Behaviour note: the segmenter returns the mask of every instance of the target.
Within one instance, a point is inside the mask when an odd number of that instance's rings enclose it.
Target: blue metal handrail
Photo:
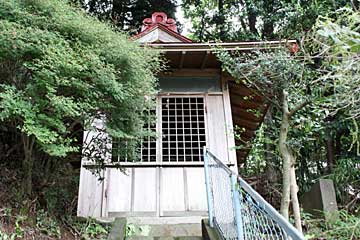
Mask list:
[[[222,162],[204,146],[204,152],[205,178],[207,195],[209,218],[210,227],[214,227],[220,234],[223,239],[253,240],[264,239],[282,239],[303,240],[304,238],[300,232],[295,228],[267,202],[245,181]]]

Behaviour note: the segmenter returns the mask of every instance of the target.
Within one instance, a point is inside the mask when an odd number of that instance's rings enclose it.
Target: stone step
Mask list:
[[[165,224],[145,225],[131,224],[127,227],[131,229],[130,236],[139,237],[169,237],[173,239],[175,237],[199,237],[202,235],[201,228],[201,224],[191,223],[193,224]]]
[[[116,218],[112,225],[112,228],[109,235],[108,240],[121,240],[125,239],[134,240],[197,240],[202,239],[201,223],[190,223],[168,224],[160,224],[153,221],[153,224],[135,223],[128,223],[125,218]]]

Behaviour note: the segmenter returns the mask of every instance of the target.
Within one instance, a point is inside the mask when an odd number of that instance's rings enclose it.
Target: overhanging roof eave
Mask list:
[[[191,51],[195,52],[202,51],[214,51],[220,48],[225,50],[232,51],[246,51],[259,50],[274,49],[290,45],[296,44],[296,40],[280,40],[278,41],[267,41],[249,42],[215,43],[156,43],[142,44],[145,46],[151,47],[163,52],[177,52],[186,51],[184,52]]]

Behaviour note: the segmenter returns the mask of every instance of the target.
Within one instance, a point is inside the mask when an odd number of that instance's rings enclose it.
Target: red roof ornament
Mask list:
[[[296,53],[298,52],[299,48],[298,44],[297,43],[293,43],[290,48],[290,51],[295,54]]]
[[[192,40],[180,34],[177,29],[176,22],[174,19],[170,18],[163,12],[154,12],[151,18],[146,18],[143,20],[143,24],[140,33],[137,34],[132,37],[131,36],[131,40],[136,40],[151,34],[153,31],[158,30],[166,34],[171,36],[173,39],[167,38],[169,37],[164,37],[160,40],[161,39],[150,40],[150,42],[156,42],[154,41],[163,42],[184,42],[188,43],[192,42]],[[147,42],[150,39],[146,39]]]
[[[159,24],[163,25],[169,29],[170,29],[175,32],[179,32],[177,30],[176,22],[174,19],[170,18],[168,18],[166,14],[163,12],[154,12],[151,18],[145,18],[143,21],[143,25],[141,29],[141,32],[145,31],[154,26],[158,24]]]

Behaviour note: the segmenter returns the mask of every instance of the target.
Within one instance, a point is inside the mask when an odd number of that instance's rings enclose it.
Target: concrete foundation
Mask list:
[[[218,233],[215,229],[210,227],[209,224],[209,220],[207,219],[202,219],[201,223],[202,231],[202,236],[204,240],[217,240],[221,239],[221,238]]]

